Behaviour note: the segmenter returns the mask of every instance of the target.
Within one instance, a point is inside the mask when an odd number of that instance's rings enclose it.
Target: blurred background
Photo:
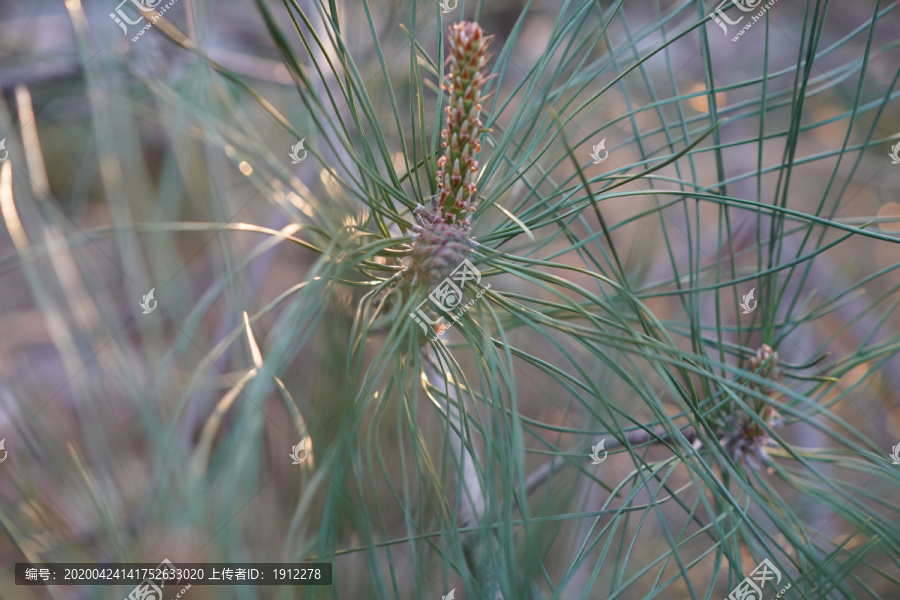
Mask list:
[[[700,397],[715,396],[703,368],[735,382],[763,342],[776,348],[782,363],[780,473],[759,469],[755,494],[733,494],[745,520],[769,534],[762,543],[786,552],[779,562],[796,598],[894,598],[900,571],[895,506],[899,472],[888,455],[900,439],[898,324],[900,168],[889,155],[900,140],[898,2],[777,2],[735,42],[706,17],[717,7],[701,2],[460,2],[445,14],[438,2],[277,2],[180,0],[143,5],[166,13],[154,24],[130,1],[10,0],[0,6],[0,132],[8,155],[0,165],[0,435],[9,458],[0,464],[0,599],[127,598],[130,586],[23,587],[14,585],[15,562],[334,562],[334,587],[191,587],[186,598],[433,598],[475,589],[442,521],[428,481],[409,459],[408,435],[439,456],[446,425],[424,400],[413,410],[374,372],[375,392],[357,407],[367,370],[391,338],[375,328],[355,355],[367,244],[388,239],[373,224],[374,172],[395,187],[394,209],[410,223],[409,205],[430,195],[421,144],[437,149],[438,43],[450,22],[474,17],[493,39],[494,96],[487,101],[479,193],[517,215],[553,214],[524,234],[498,209],[481,210],[473,235],[496,251],[557,263],[543,270],[604,297],[613,289],[589,274],[607,274],[613,248],[630,288],[666,331]],[[706,559],[716,521],[714,485],[665,503],[659,497],[699,484],[692,468],[674,464],[658,485],[641,487],[631,452],[612,453],[601,470],[590,471],[587,454],[602,435],[687,414],[668,375],[615,341],[604,361],[560,337],[554,346],[516,319],[504,321],[509,344],[590,383],[603,396],[583,401],[566,379],[529,361],[515,363],[507,408],[527,425],[506,459],[533,473],[556,455],[572,461],[524,503],[532,531],[509,514],[510,560],[534,576],[546,598],[725,597],[738,580],[725,561]],[[560,300],[542,285],[499,269],[492,287],[542,303]],[[811,568],[788,537],[793,530],[834,563],[831,576]],[[641,448],[641,464],[664,464],[674,452],[663,444]],[[759,562],[758,547],[735,546],[746,574]],[[679,537],[683,563],[658,554],[671,543],[667,527]],[[609,240],[585,196],[585,181],[598,196]],[[479,372],[479,353],[457,354],[463,372]],[[760,310],[744,315],[737,304],[753,288]],[[288,455],[301,439],[310,456],[297,466]],[[559,213],[578,205],[584,216],[563,226]],[[609,156],[595,165],[588,154],[603,139]],[[875,533],[859,524],[869,517],[886,526]],[[823,480],[840,481],[845,498],[828,489]],[[640,373],[641,396],[624,373]],[[595,243],[604,265],[583,251]],[[495,481],[499,500],[513,494]],[[609,420],[598,406],[617,406]]]

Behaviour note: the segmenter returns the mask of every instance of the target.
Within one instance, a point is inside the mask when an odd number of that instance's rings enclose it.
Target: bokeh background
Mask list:
[[[188,599],[434,597],[467,587],[460,555],[441,551],[437,533],[412,537],[411,515],[427,524],[436,507],[402,449],[407,432],[397,397],[371,398],[359,430],[344,418],[358,382],[346,374],[362,278],[350,265],[341,284],[319,276],[363,244],[370,213],[362,197],[376,194],[352,167],[367,146],[383,142],[403,190],[413,199],[429,179],[421,169],[409,178],[413,137],[398,132],[393,105],[424,113],[422,132],[434,140],[437,79],[425,58],[410,52],[410,30],[422,54],[436,58],[440,31],[465,14],[494,36],[492,65],[505,65],[486,107],[492,130],[481,158],[504,166],[479,189],[507,208],[573,200],[584,176],[601,187],[656,166],[654,173],[627,182],[599,204],[632,288],[684,352],[703,353],[706,338],[716,361],[736,368],[763,343],[774,343],[787,373],[783,385],[816,404],[789,414],[780,436],[812,462],[787,468],[850,483],[889,522],[898,481],[887,454],[900,440],[899,275],[900,165],[891,164],[890,148],[899,141],[897,3],[846,0],[801,3],[781,0],[736,43],[704,19],[715,6],[697,2],[600,2],[577,19],[579,4],[558,1],[461,3],[445,15],[434,2],[293,2],[310,20],[291,19],[282,3],[264,2],[284,37],[275,39],[255,1],[178,0],[154,27],[133,43],[110,17],[116,1],[11,1],[0,4],[0,137],[6,138],[0,243],[0,430],[9,458],[0,465],[0,597],[4,600],[126,598],[129,586],[33,588],[13,585],[15,562],[297,561],[314,557],[335,562],[334,588],[191,587]],[[528,501],[540,544],[510,543],[516,561],[542,563],[553,583],[540,582],[547,598],[607,598],[611,579],[636,578],[618,598],[646,598],[669,576],[668,597],[702,597],[708,587],[723,598],[735,583],[726,563],[702,558],[709,547],[702,523],[716,520],[712,500],[688,519],[683,505],[665,505],[623,522],[614,548],[594,547],[563,587],[559,582],[586,540],[601,536],[611,488],[634,474],[634,456],[622,451],[589,473],[586,451],[613,426],[577,402],[560,380],[531,364],[515,365],[515,411],[531,424],[516,453],[530,472],[557,455],[587,463],[564,468]],[[865,534],[816,496],[830,494],[825,486],[791,486],[770,476],[767,485],[828,545],[871,564],[853,597],[895,597],[899,573],[896,529]],[[551,347],[520,322],[508,331],[508,342],[563,368],[584,359],[585,374],[634,424],[659,418],[610,366],[564,344]],[[597,272],[575,242],[598,234],[598,219],[589,211],[569,228],[543,227],[494,247]],[[675,561],[655,564],[666,516],[675,531],[697,535],[680,547],[691,575]],[[642,384],[674,418],[681,414],[666,377],[647,367]],[[415,416],[425,445],[440,453],[444,426],[425,402]],[[499,274],[492,288],[550,302],[554,294],[507,274]],[[844,227],[779,222],[752,205],[779,205]],[[474,232],[487,238],[509,220],[498,210],[485,211]],[[809,582],[786,597],[842,598],[846,593]],[[659,500],[660,488],[635,486],[626,494],[633,505]],[[783,266],[800,254],[802,267],[757,279],[771,260]],[[672,449],[660,444],[640,450],[643,462],[666,461]],[[742,497],[746,520],[768,521],[756,498]],[[372,110],[340,93],[352,82],[366,89]],[[358,376],[385,341],[384,331],[373,331]],[[312,455],[302,465],[291,465],[290,450],[304,437]],[[760,311],[744,316],[736,302],[754,287]],[[729,206],[690,199],[691,194],[719,194],[746,202]],[[687,156],[668,161],[716,123],[727,120]],[[668,486],[691,486],[691,471],[672,466]],[[343,44],[336,44],[322,13],[338,14]],[[588,152],[603,138],[610,158],[594,166]],[[292,165],[288,152],[302,137],[309,159]],[[301,57],[305,84],[285,58],[284,45]],[[577,286],[598,285],[590,275],[558,270]],[[367,463],[345,459],[354,447],[375,449]],[[158,308],[144,315],[138,303],[153,288]],[[770,543],[792,552],[783,532],[771,527]],[[460,351],[462,371],[478,371],[478,360]],[[306,85],[333,102],[317,105]],[[756,555],[736,548],[751,569]],[[566,140],[550,138],[561,120]],[[413,63],[423,71],[421,86],[411,75]],[[560,37],[574,42],[546,51]],[[841,574],[862,567],[845,560]],[[814,36],[817,59],[806,60]]]

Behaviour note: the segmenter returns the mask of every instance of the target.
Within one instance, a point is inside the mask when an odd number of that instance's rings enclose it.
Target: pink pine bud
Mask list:
[[[416,224],[412,228],[411,271],[414,275],[412,283],[420,281],[432,286],[447,277],[470,253],[470,220],[477,207],[476,174],[478,170],[478,154],[481,148],[480,137],[483,127],[481,119],[483,92],[488,78],[483,72],[488,60],[486,50],[491,38],[485,36],[480,26],[471,21],[451,25],[448,46],[448,68],[444,88],[450,94],[445,110],[445,125],[441,132],[442,140],[442,152],[437,161],[436,180],[438,192],[432,199],[430,210],[420,205],[414,211]]]
[[[444,153],[437,163],[438,170],[436,176],[439,186],[438,205],[440,214],[449,224],[468,217],[476,205],[477,193],[474,183],[478,165],[477,157],[480,149],[479,137],[483,126],[480,116],[482,108],[481,102],[487,77],[482,72],[487,62],[486,50],[491,38],[485,35],[480,26],[473,22],[462,22],[451,25],[448,46],[449,66],[444,88],[450,95],[446,112],[446,123],[442,132]],[[447,164],[452,165],[452,176],[448,178],[446,171]]]

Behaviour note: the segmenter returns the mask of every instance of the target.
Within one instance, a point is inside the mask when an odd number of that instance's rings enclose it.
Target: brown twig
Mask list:
[[[558,455],[531,473],[526,479],[526,496],[529,496],[551,476],[567,465],[576,462],[570,457],[577,456],[588,457],[586,453],[580,452],[580,448],[573,448],[568,452]],[[664,442],[673,437],[664,426],[658,426],[650,430],[640,430],[627,433],[625,437],[629,446],[634,447],[651,442],[655,443]],[[696,431],[691,427],[687,427],[680,430],[686,439],[693,444],[697,444],[698,438]],[[612,439],[605,449],[609,450],[625,446],[619,439]]]

